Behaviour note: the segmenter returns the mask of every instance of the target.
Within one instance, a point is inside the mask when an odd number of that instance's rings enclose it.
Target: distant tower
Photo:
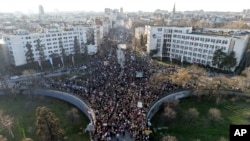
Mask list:
[[[175,2],[174,5],[173,9],[172,14],[175,14],[176,11],[175,6]]]
[[[122,15],[123,11],[123,7],[120,8],[120,12]]]
[[[44,10],[42,5],[39,5],[39,15],[44,15]]]

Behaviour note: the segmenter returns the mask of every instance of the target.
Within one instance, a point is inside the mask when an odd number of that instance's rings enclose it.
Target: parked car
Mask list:
[[[11,76],[10,79],[13,80],[20,78],[19,76]]]

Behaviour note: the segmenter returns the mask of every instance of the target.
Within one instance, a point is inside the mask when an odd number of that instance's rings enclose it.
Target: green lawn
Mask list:
[[[0,96],[0,109],[5,111],[3,112],[15,118],[14,123],[13,132],[15,136],[15,138],[13,138],[6,132],[4,130],[0,131],[0,134],[4,135],[8,140],[15,141],[20,141],[24,136],[32,138],[34,141],[38,141],[39,137],[35,134],[36,129],[35,128],[35,111],[38,106],[45,106],[51,109],[52,112],[59,118],[61,127],[63,128],[68,138],[67,140],[70,141],[89,141],[89,137],[88,133],[84,133],[82,132],[86,127],[89,122],[87,118],[79,111],[79,113],[80,117],[78,122],[72,123],[66,115],[66,112],[72,108],[74,106],[70,104],[63,101],[48,97],[38,96],[32,96],[34,97],[23,95],[16,95],[18,96],[14,99],[9,96]]]
[[[168,134],[173,135],[177,137],[178,141],[193,141],[196,139],[200,139],[200,141],[218,141],[221,136],[229,140],[229,124],[250,124],[250,99],[245,97],[241,98],[234,102],[231,101],[231,97],[223,99],[220,104],[216,104],[215,100],[213,99],[208,100],[204,98],[199,102],[194,97],[190,98],[187,98],[180,101],[179,105],[176,109],[177,114],[177,118],[171,121],[166,121],[166,119],[163,115],[163,111],[162,110],[157,113],[152,120],[152,124],[155,129],[159,127],[168,127],[168,129],[159,130],[155,130],[155,131],[151,136],[151,141],[160,141],[163,136]],[[207,115],[209,108],[216,108],[220,109],[222,116],[223,120],[218,122],[213,124],[209,121]],[[183,116],[186,110],[193,107],[197,108],[200,114],[198,119],[192,122],[188,122]]]

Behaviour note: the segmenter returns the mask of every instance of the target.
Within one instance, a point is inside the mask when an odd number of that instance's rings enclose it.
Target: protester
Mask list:
[[[125,136],[128,131],[135,141],[146,141],[149,139],[148,135],[143,132],[148,129],[146,116],[147,110],[152,102],[158,98],[163,91],[168,92],[173,91],[179,88],[177,85],[172,84],[170,80],[168,80],[162,90],[155,90],[148,82],[151,74],[158,70],[164,70],[167,68],[162,68],[159,66],[152,65],[152,62],[149,57],[135,57],[135,53],[129,50],[123,50],[124,56],[124,66],[121,67],[117,60],[116,51],[116,44],[109,43],[113,45],[108,49],[108,53],[93,55],[95,56],[89,56],[89,62],[86,66],[86,78],[78,77],[73,77],[69,79],[63,77],[47,78],[43,85],[48,88],[57,89],[61,91],[65,91],[77,95],[89,103],[94,112],[96,118],[93,139],[97,141],[106,141],[115,140],[119,141],[119,139]],[[174,71],[175,66],[170,66],[166,71],[170,72]],[[80,71],[78,66],[74,68],[74,72]],[[140,72],[143,76],[137,77],[136,72]]]

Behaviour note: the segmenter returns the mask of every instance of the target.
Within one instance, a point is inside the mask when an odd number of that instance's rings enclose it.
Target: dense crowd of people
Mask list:
[[[117,45],[110,41],[106,41],[104,47],[110,47],[108,48],[103,48],[101,53],[92,56],[88,56],[88,64],[77,66],[68,69],[71,74],[74,74],[80,72],[84,72],[85,75],[81,76],[74,75],[69,78],[63,75],[54,77],[45,77],[39,81],[39,84],[44,87],[68,92],[78,96],[90,106],[95,116],[94,126],[95,130],[91,133],[93,141],[111,141],[115,140],[118,141],[129,132],[134,141],[145,141],[149,140],[149,135],[145,131],[150,128],[146,116],[148,108],[151,106],[152,102],[158,99],[163,94],[175,91],[183,88],[180,86],[172,83],[171,79],[166,79],[158,84],[160,85],[157,87],[149,83],[151,75],[155,73],[173,74],[178,68],[173,65],[165,66],[153,63],[150,57],[145,55],[145,56],[138,57],[133,51],[127,50],[123,50],[124,55],[121,57],[117,51]],[[16,82],[13,86],[13,88],[29,87],[33,83],[29,82]],[[0,88],[4,87],[4,81],[0,79]],[[186,88],[193,87],[188,85],[187,84]]]
[[[150,128],[147,121],[146,116],[147,111],[151,103],[157,99],[162,93],[174,91],[180,87],[170,82],[170,80],[165,81],[162,89],[157,89],[148,83],[151,74],[159,71],[162,72],[172,73],[176,70],[175,66],[162,67],[162,66],[153,64],[151,58],[147,56],[138,57],[133,51],[127,50],[122,50],[122,55],[117,52],[117,45],[110,43],[112,47],[107,49],[106,54],[98,54],[88,57],[88,63],[84,65],[76,66],[69,68],[69,72],[73,75],[68,78],[69,75],[63,75],[52,77],[48,77],[40,76],[45,79],[40,79],[36,85],[40,85],[46,88],[55,89],[73,94],[78,96],[93,109],[93,114],[95,115],[94,130],[92,133],[92,139],[96,141],[111,141],[115,140],[118,141],[129,133],[130,136],[136,141],[145,141],[149,140],[149,136],[145,131]],[[30,81],[15,82],[13,88],[25,88],[35,84]],[[85,75],[79,76],[73,74],[84,72]]]
[[[135,141],[145,141],[149,140],[149,135],[144,131],[149,129],[146,117],[147,110],[152,102],[158,98],[162,90],[154,90],[148,83],[150,75],[155,71],[151,69],[153,66],[150,57],[145,56],[143,57],[138,57],[131,51],[127,50],[123,50],[124,56],[122,68],[119,63],[115,45],[111,48],[108,55],[95,55],[88,58],[89,60],[85,70],[86,78],[78,77],[67,79],[69,78],[64,77],[46,78],[44,84],[47,87],[76,94],[89,103],[94,111],[95,117],[95,129],[93,133],[93,140],[100,141],[118,140],[123,136],[124,136],[128,131]],[[179,88],[169,80],[163,88],[163,90],[170,91]],[[174,66],[172,66],[167,70],[172,71]],[[138,72],[142,75],[137,75]]]

